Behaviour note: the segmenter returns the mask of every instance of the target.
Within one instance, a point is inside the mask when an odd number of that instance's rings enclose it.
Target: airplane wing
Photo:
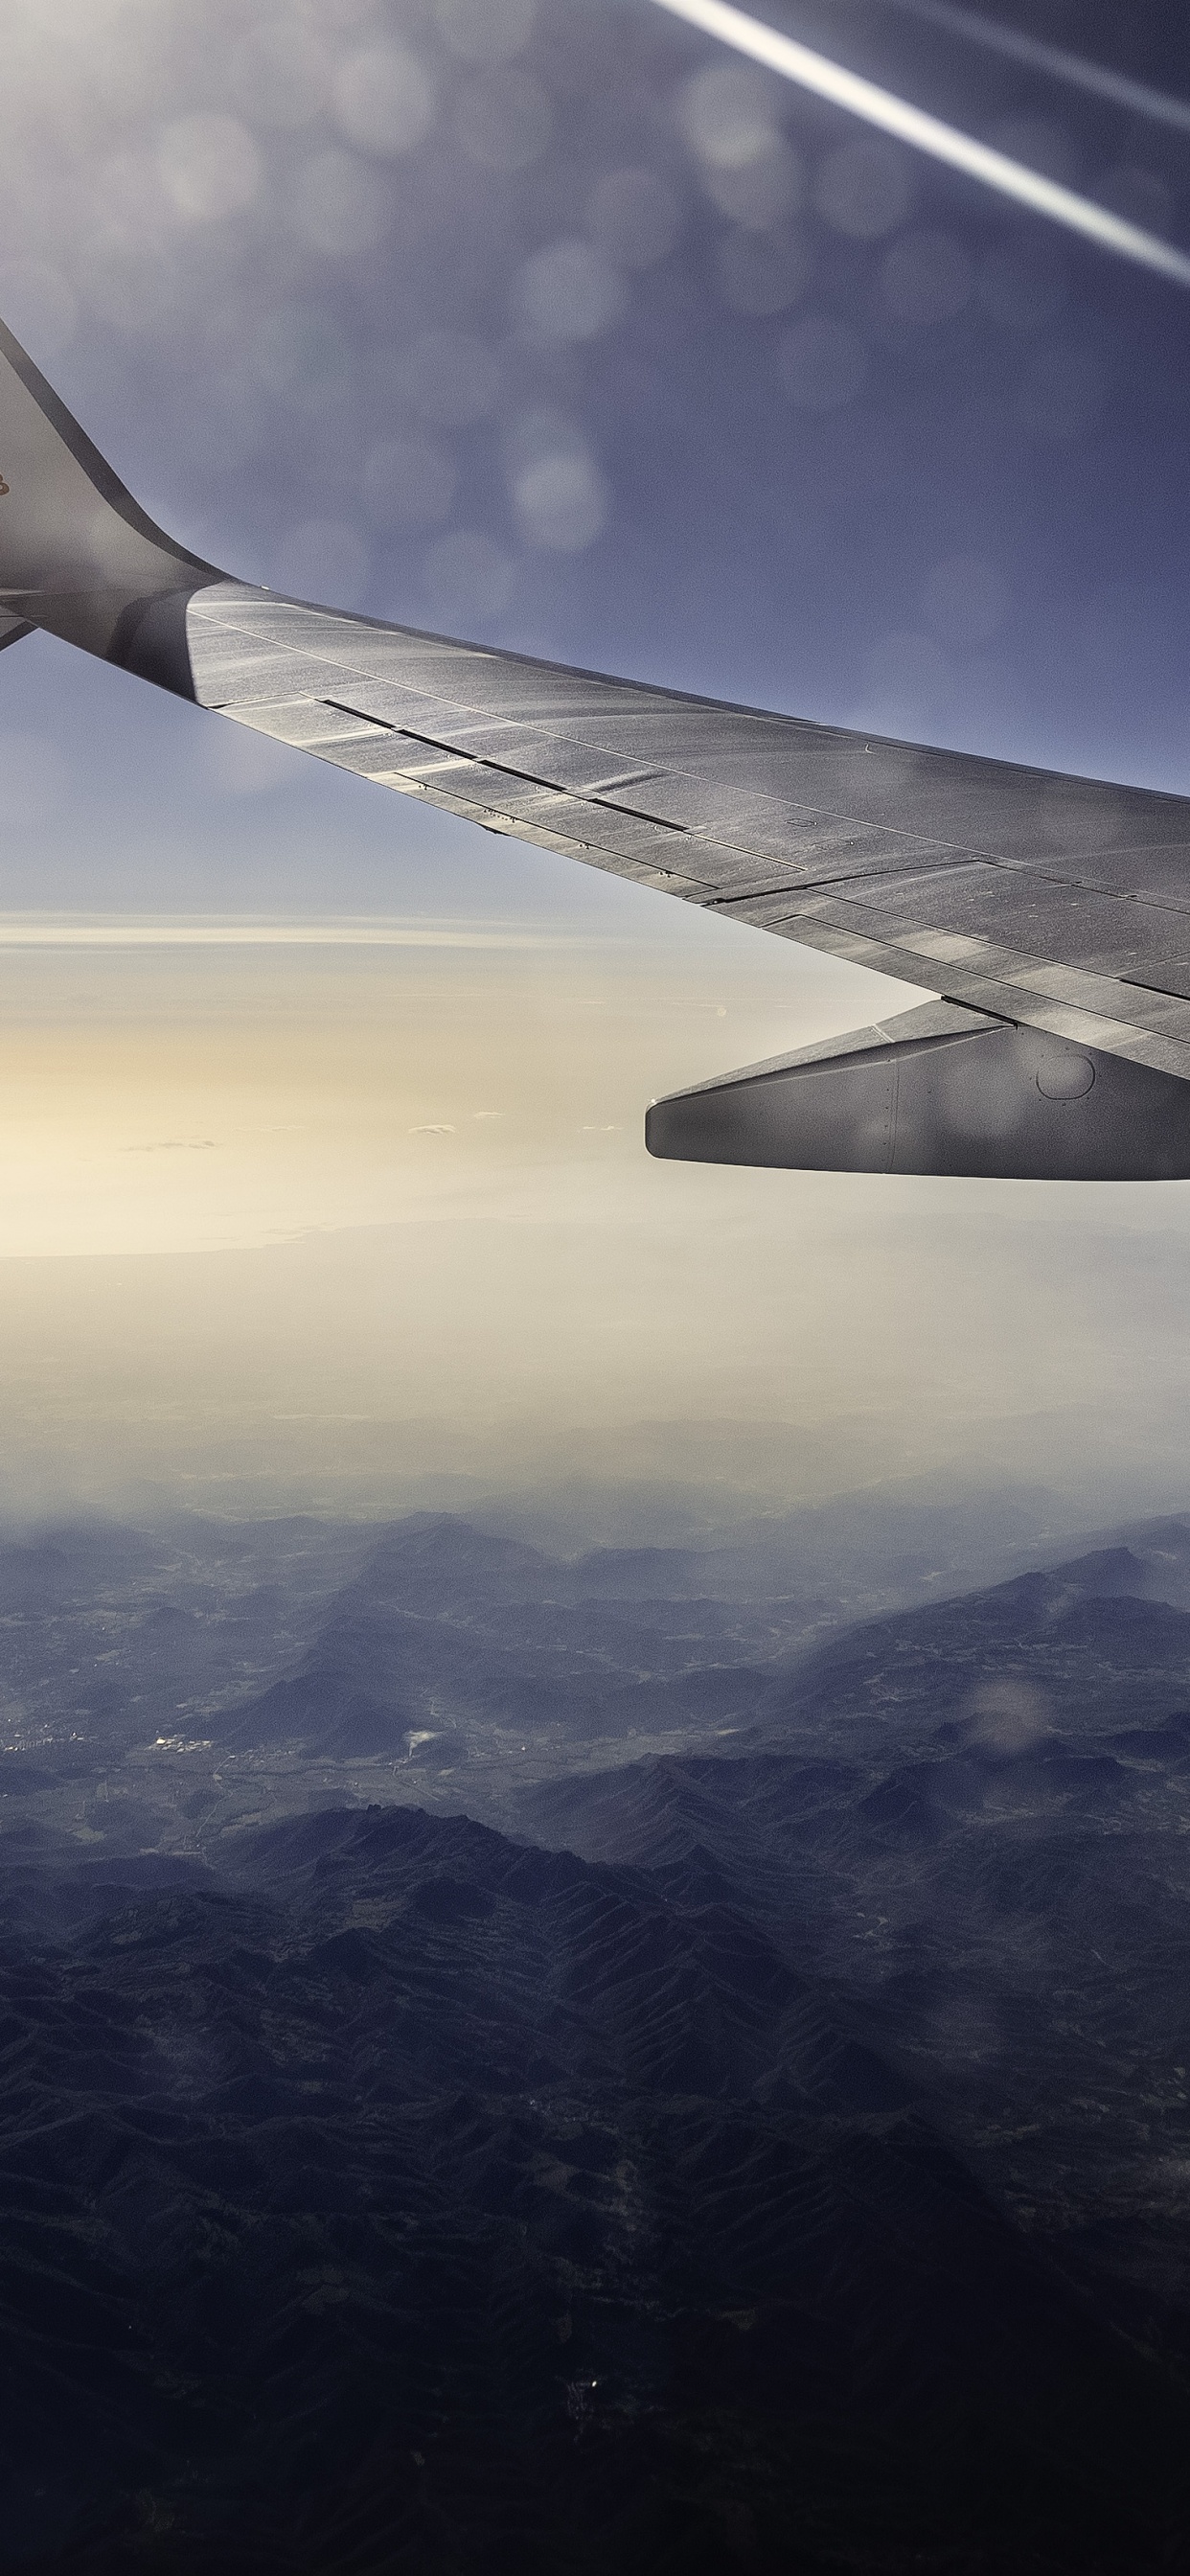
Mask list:
[[[235,581],[175,543],[141,511],[10,334],[0,329],[0,646],[37,626],[242,724],[378,783],[721,913],[921,986],[942,1003],[866,1032],[844,1049],[811,1049],[729,1079],[710,1118],[705,1088],[650,1113],[652,1151],[729,1161],[1040,1177],[1190,1177],[1190,800],[866,735],[544,662],[302,603]]]

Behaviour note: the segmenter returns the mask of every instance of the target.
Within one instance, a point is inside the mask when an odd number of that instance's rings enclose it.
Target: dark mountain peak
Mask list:
[[[1105,1597],[1140,1593],[1149,1582],[1149,1566],[1131,1548],[1121,1545],[1090,1552],[1055,1569],[1050,1579],[1088,1594]]]
[[[457,1605],[469,1606],[492,1597],[515,1598],[520,1589],[535,1598],[564,1574],[558,1561],[527,1543],[482,1531],[459,1516],[444,1514],[400,1523],[374,1547],[358,1577],[339,1598],[345,1605],[402,1607],[425,1614]]]
[[[1125,1545],[1117,1545],[1094,1550],[1051,1568],[1030,1570],[977,1593],[958,1597],[967,1608],[980,1601],[1018,1603],[1032,1611],[1054,1613],[1075,1600],[1143,1597],[1152,1585],[1149,1564]]]
[[[417,1806],[371,1805],[360,1816],[344,1850],[367,1866],[398,1858],[403,1867],[424,1863],[436,1870],[446,1868],[473,1873],[505,1864],[516,1848],[502,1834],[465,1816],[439,1816]]]
[[[382,1686],[369,1690],[365,1680],[322,1653],[300,1671],[237,1707],[204,1721],[228,1748],[295,1744],[349,1758],[403,1753],[413,1719],[397,1694]]]
[[[291,1819],[246,1835],[240,1847],[238,1874],[288,1893],[304,1885],[325,1891],[337,1881],[356,1883],[369,1872],[398,1877],[413,1889],[425,1880],[507,1891],[522,1898],[532,1888],[539,1894],[546,1881],[561,1883],[583,1872],[585,1865],[566,1853],[541,1852],[464,1815],[440,1815],[413,1804],[379,1804],[337,1809]]]

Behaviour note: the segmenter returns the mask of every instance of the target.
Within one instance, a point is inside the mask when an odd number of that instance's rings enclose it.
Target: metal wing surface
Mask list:
[[[226,582],[196,593],[186,617],[195,693],[202,704],[359,774],[702,906],[888,973],[981,1011],[1190,1078],[1190,800],[906,744],[583,672],[317,609]]]
[[[695,1145],[684,1110],[650,1125],[655,1152],[855,1168],[1093,1177],[1190,1176],[1190,799],[902,743],[552,664],[278,597],[198,559],[149,520],[20,347],[0,324],[0,649],[38,626],[248,727],[372,780],[709,909],[922,986],[948,1007],[865,1033],[846,1051],[845,1077],[815,1049],[733,1078],[713,1116],[699,1107]],[[1033,1036],[1008,1048],[1005,1029]]]

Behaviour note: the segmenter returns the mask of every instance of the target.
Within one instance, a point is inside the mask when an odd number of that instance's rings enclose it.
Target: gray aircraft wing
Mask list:
[[[13,338],[0,329],[0,646],[38,626],[252,729],[376,782],[721,913],[919,985],[941,999],[828,1051],[813,1048],[653,1107],[647,1137],[653,1152],[731,1161],[1044,1177],[1190,1176],[1190,799],[907,744],[568,668],[286,599],[229,578],[170,539],[143,514]]]

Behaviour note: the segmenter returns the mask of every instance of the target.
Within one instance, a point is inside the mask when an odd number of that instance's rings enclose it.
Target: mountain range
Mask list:
[[[715,1591],[697,1550],[600,1550],[565,1562],[503,1533],[427,1516],[384,1530],[54,1531],[0,1554],[0,1663],[12,1748],[0,1757],[1,2565],[39,2576],[228,2568],[234,2576],[492,2576],[671,2568],[1058,2576],[1190,2568],[1190,1522],[1166,1518],[945,1600],[910,1598],[851,1625],[798,1575],[774,1591],[771,1556]]]

